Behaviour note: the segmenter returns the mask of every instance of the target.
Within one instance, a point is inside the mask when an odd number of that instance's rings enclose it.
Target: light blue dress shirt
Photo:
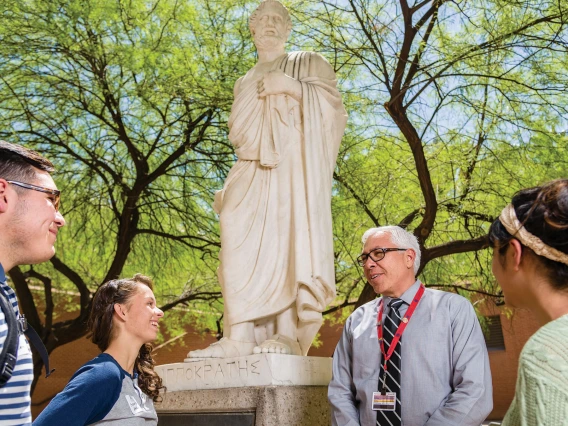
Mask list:
[[[458,295],[427,288],[402,336],[401,397],[403,426],[479,426],[492,411],[492,382],[486,345],[475,311],[468,300]],[[333,357],[333,376],[329,386],[328,395],[332,410],[332,426],[376,425],[377,414],[372,409],[372,394],[378,390],[378,379],[382,357],[377,336],[377,321],[379,298],[360,307],[348,318]],[[403,316],[420,286],[417,280],[400,298],[406,302],[398,309]],[[383,319],[388,314],[390,298],[385,296]]]

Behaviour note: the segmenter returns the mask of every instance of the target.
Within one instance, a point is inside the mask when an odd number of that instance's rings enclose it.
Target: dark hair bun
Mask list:
[[[568,179],[559,179],[547,183],[541,186],[521,190],[514,195],[512,202],[517,218],[528,232],[537,237],[548,246],[568,255]],[[540,264],[539,271],[546,276],[553,288],[562,291],[568,291],[568,264],[538,255],[528,248],[523,252],[531,253]],[[506,229],[498,218],[492,224],[489,230],[488,239],[490,246],[498,250],[500,255],[504,255],[507,249],[508,243],[514,238]]]
[[[568,180],[557,180],[551,182],[543,187],[538,199],[537,202],[540,202],[545,210],[544,215],[544,219],[548,226],[559,231],[568,230]]]
[[[530,233],[541,239],[544,243],[565,253],[568,253],[568,179],[559,179],[547,183],[540,187],[525,189],[520,191],[513,197],[512,202],[519,220]]]

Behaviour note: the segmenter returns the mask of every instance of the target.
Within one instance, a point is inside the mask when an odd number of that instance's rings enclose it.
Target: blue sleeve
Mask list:
[[[122,388],[122,375],[120,369],[110,361],[100,363],[89,363],[81,367],[74,375],[64,389],[49,404],[36,419],[33,423],[34,426],[84,426],[102,420],[112,408],[118,399]]]

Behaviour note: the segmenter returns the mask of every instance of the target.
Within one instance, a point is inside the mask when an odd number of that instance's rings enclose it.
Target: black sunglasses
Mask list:
[[[56,211],[59,211],[60,203],[60,192],[59,190],[47,188],[27,183],[15,181],[8,180],[7,182],[14,185],[27,189],[33,190],[44,193],[50,194],[54,196],[52,200],[53,205]]]
[[[368,253],[364,253],[357,257],[357,262],[360,266],[364,266],[367,261],[369,257],[375,262],[379,262],[385,257],[387,252],[396,251],[405,251],[409,249],[403,248],[374,248]]]

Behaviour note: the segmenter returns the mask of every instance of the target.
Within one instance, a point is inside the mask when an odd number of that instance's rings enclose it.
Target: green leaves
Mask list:
[[[461,2],[427,1],[408,5],[403,1],[315,1],[308,4],[305,15],[297,8],[302,35],[313,40],[330,58],[342,58],[337,66],[350,120],[338,166],[334,202],[334,212],[339,291],[345,297],[352,297],[351,281],[362,276],[351,262],[361,249],[358,238],[367,227],[388,224],[402,224],[414,232],[423,246],[423,279],[430,284],[454,284],[497,293],[485,252],[475,252],[483,247],[483,238],[491,222],[516,191],[560,176],[558,169],[567,170],[563,154],[552,159],[551,152],[567,151],[565,137],[557,131],[564,128],[566,102],[562,95],[568,88],[568,79],[560,71],[566,60],[567,35],[563,18],[568,10],[565,2],[509,2],[491,1]]]
[[[80,284],[69,271],[73,271],[85,281],[92,291],[107,279],[139,272],[155,276],[158,285],[157,294],[165,302],[175,300],[184,292],[186,303],[205,293],[203,309],[209,313],[219,294],[215,271],[219,246],[217,218],[211,207],[214,192],[220,188],[235,156],[227,139],[226,121],[233,97],[233,84],[254,62],[250,39],[244,37],[246,4],[239,2],[179,2],[174,0],[140,1],[55,0],[48,2],[24,0],[14,3],[0,15],[0,55],[10,60],[0,63],[0,137],[38,149],[57,164],[58,174],[54,177],[64,196],[63,212],[69,224],[58,240],[58,257],[68,269],[56,266],[58,276],[46,265],[39,267],[56,278],[55,287],[71,288]],[[80,334],[90,307],[85,304],[75,322]],[[47,334],[52,349],[58,345],[56,336]],[[218,318],[218,304],[213,313]]]
[[[172,307],[180,301],[192,309],[174,314],[200,321],[201,326],[217,331],[222,310],[216,274],[219,239],[218,220],[211,207],[214,194],[221,187],[235,156],[227,137],[227,119],[233,99],[233,83],[257,62],[248,27],[248,16],[258,3],[242,0],[215,1],[139,0],[5,0],[0,7],[0,87],[0,137],[38,149],[57,164],[56,181],[63,193],[63,212],[69,224],[58,236],[59,261],[36,269],[52,279],[54,287],[74,291],[86,283],[92,293],[105,279],[141,272],[155,276],[158,298]],[[336,71],[350,121],[338,157],[332,204],[339,305],[354,305],[365,283],[353,260],[360,252],[360,237],[368,227],[397,223],[416,233],[423,247],[422,278],[429,284],[455,285],[489,293],[498,292],[488,266],[489,254],[480,250],[489,225],[516,190],[567,174],[566,111],[566,2],[430,1],[407,5],[405,1],[342,1],[287,1],[294,24],[289,50],[313,50],[324,54]],[[72,324],[55,323],[47,338],[50,349],[84,334],[89,301],[75,307],[81,312]]]

